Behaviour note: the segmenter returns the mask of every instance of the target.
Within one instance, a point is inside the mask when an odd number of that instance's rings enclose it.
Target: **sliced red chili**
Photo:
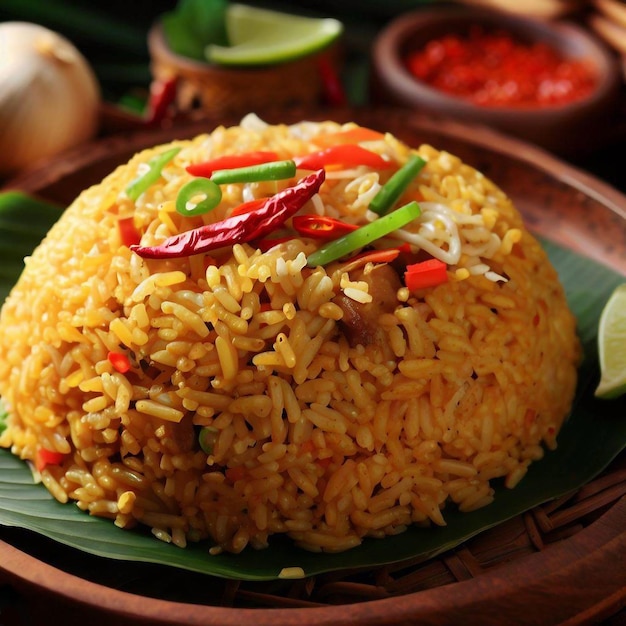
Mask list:
[[[287,188],[267,199],[261,208],[237,215],[184,232],[166,239],[163,243],[155,246],[147,246],[135,245],[130,248],[141,257],[158,259],[167,258],[179,258],[193,255],[236,243],[244,243],[263,238],[281,226],[310,200],[319,190],[325,179],[325,171],[321,169],[301,179],[296,185]]]
[[[354,224],[350,224],[334,218],[326,216],[312,215],[301,215],[293,217],[292,222],[293,228],[302,236],[325,240],[332,239],[342,236],[359,228],[359,226]]]
[[[115,370],[121,373],[125,373],[129,371],[131,367],[130,361],[127,355],[123,353],[112,351],[108,353],[107,358],[112,365]]]
[[[385,159],[379,154],[362,147],[356,144],[341,144],[332,146],[310,154],[300,156],[293,158],[298,168],[315,170],[331,165],[354,166],[364,165],[376,169],[386,169],[393,166],[394,162]]]
[[[447,269],[447,265],[438,259],[430,259],[425,261],[417,263],[407,266],[404,276],[405,278],[405,284],[409,291],[413,291],[424,288],[433,287],[448,281]]]
[[[36,452],[35,465],[36,469],[40,472],[49,465],[57,465],[61,464],[66,455],[59,452],[40,447]]]
[[[187,166],[186,171],[192,175],[210,178],[214,171],[219,170],[240,168],[263,164],[279,160],[279,156],[275,152],[269,151],[254,151],[233,155],[226,155],[204,162]]]
[[[122,244],[128,247],[140,243],[140,235],[134,225],[134,217],[126,217],[118,220],[118,226],[120,233]]]

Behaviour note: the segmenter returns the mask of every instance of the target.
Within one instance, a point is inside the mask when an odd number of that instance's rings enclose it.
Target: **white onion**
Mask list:
[[[40,25],[24,22],[0,22],[0,175],[8,175],[84,142],[94,136],[98,128],[99,117],[100,89],[93,70],[79,51],[64,37]]]

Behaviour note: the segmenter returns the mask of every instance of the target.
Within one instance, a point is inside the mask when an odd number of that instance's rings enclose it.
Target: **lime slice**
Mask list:
[[[226,27],[230,46],[210,44],[205,49],[205,56],[209,62],[224,65],[262,65],[287,62],[323,49],[339,37],[343,30],[343,25],[340,21],[330,18],[317,18],[294,15],[276,11],[258,8],[242,4],[233,3],[229,5],[226,14]]]
[[[613,291],[602,312],[599,325],[598,342],[601,376],[599,384],[595,392],[596,397],[608,399],[618,397],[626,392],[626,284],[622,284]]]

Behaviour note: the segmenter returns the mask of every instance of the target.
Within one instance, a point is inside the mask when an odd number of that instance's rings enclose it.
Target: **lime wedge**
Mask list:
[[[596,397],[608,399],[618,397],[626,392],[626,284],[622,284],[613,291],[602,312],[599,323],[598,342],[601,376],[599,384],[595,392]]]
[[[340,36],[343,30],[343,25],[340,21],[330,18],[317,18],[294,15],[276,11],[258,8],[242,4],[234,3],[229,5],[226,14],[226,24],[229,46],[210,44],[205,49],[205,56],[209,62],[224,65],[262,65],[286,62],[322,50]]]

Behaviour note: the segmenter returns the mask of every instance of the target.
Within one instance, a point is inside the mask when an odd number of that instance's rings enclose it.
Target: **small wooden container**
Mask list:
[[[226,115],[238,115],[270,109],[285,108],[296,106],[311,106],[319,103],[323,89],[319,63],[323,55],[333,55],[333,47],[286,63],[260,66],[230,67],[213,65],[182,56],[172,51],[167,43],[161,24],[157,22],[150,30],[148,36],[148,46],[151,57],[151,70],[155,80],[177,79],[177,89],[176,104],[179,112],[184,113],[199,109],[211,118]]]

